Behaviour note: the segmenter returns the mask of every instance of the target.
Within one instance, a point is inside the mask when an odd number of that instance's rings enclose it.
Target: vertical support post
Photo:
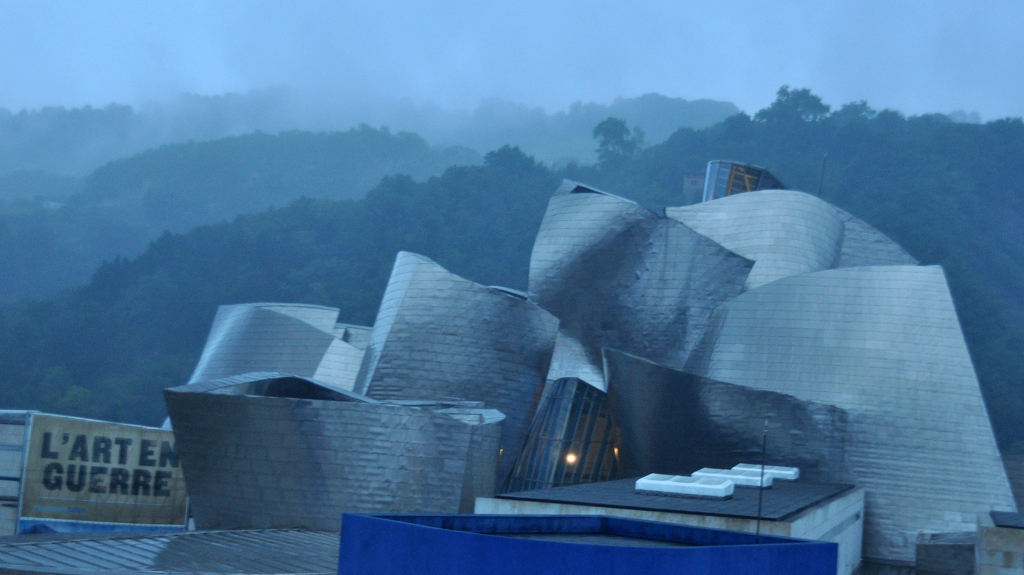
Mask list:
[[[823,187],[823,182],[826,168],[827,160],[827,151],[823,156],[822,168],[819,180],[819,187],[817,195],[820,199]]]
[[[762,447],[760,477],[758,489],[758,504],[756,522],[755,544],[759,544],[760,534],[760,526],[762,511],[763,493],[764,471],[766,460],[766,449],[768,426],[768,418],[764,418],[764,424],[762,440]]]

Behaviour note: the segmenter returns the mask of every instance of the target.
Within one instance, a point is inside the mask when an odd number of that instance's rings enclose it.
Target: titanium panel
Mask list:
[[[689,369],[706,377],[837,406],[849,413],[846,449],[853,482],[866,488],[864,555],[870,558],[913,561],[916,536],[920,531],[949,532],[975,530],[977,512],[1016,509],[942,268],[935,266],[882,266],[838,269],[793,276],[751,290],[717,309],[715,325]]]
[[[769,419],[767,446],[768,464],[799,467],[804,477],[814,481],[842,481],[846,475],[845,451],[847,415],[842,409],[784,394],[717,381],[670,369],[634,356],[605,349],[611,413],[623,432],[619,455],[620,477],[635,477],[654,473],[687,475],[703,467],[729,468],[738,463],[760,461],[765,417]]]
[[[836,268],[890,265],[918,265],[920,263],[895,242],[865,222],[840,209],[840,214],[844,222],[843,243]]]
[[[739,294],[754,262],[733,253],[676,221],[656,215],[635,203],[567,181],[550,201],[533,248],[530,267],[529,291],[531,300],[561,319],[561,330],[591,350],[609,346],[642,356],[673,367],[683,367],[694,344],[698,341],[715,306]]]
[[[166,389],[164,393],[198,529],[301,528],[337,531],[342,512],[457,512],[471,509],[474,497],[493,493],[494,473],[503,416],[494,410],[466,408],[457,402],[445,404],[422,402],[412,406],[380,402],[329,387],[310,379],[274,373],[259,373]]]
[[[525,441],[531,417],[541,393],[557,335],[558,319],[534,304],[503,289],[489,288],[452,274],[428,258],[407,252],[399,252],[383,298],[355,388],[376,399],[410,399],[431,400],[441,397],[454,397],[483,402],[488,407],[497,409],[506,415],[499,467],[499,481],[503,481],[510,471]]]
[[[372,331],[372,327],[360,326],[342,323],[335,324],[334,334],[347,343],[361,350],[365,350],[368,345]]]
[[[260,303],[219,306],[209,336],[200,359],[189,382],[206,381],[250,372],[267,371],[289,373],[314,378],[351,391],[364,351],[335,335],[338,309],[299,304]]]
[[[685,207],[665,208],[666,215],[738,254],[756,262],[745,283],[745,290],[791,275],[833,268],[838,260],[843,236],[843,221],[837,208],[809,194],[786,190],[769,190],[734,195]]]
[[[756,261],[745,285],[746,290],[789,276],[834,268],[876,265],[918,265],[917,261],[890,239],[861,220],[809,194],[787,190],[766,190],[730,196],[691,206],[665,208],[667,217],[674,219],[740,255]]]
[[[599,350],[584,346],[579,340],[560,330],[557,337],[550,367],[547,376],[548,383],[565,378],[576,378],[603,392],[607,390],[603,370],[602,359]]]

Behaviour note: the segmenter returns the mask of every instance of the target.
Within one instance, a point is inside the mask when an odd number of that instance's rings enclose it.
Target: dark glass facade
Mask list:
[[[577,378],[563,378],[547,384],[522,453],[507,482],[505,492],[511,492],[609,480],[617,477],[619,431],[610,414],[606,393]]]

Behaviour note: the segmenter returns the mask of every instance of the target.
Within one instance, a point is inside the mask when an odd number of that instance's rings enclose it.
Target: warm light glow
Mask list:
[[[618,448],[616,447],[612,449],[614,449],[614,453],[615,457],[618,457]]]
[[[566,460],[568,464],[573,464],[577,461],[577,456],[571,453],[566,456]]]

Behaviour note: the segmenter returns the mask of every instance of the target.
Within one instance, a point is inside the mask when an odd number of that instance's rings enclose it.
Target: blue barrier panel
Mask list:
[[[372,516],[345,514],[342,521],[338,575],[416,574],[475,575],[551,575],[555,574],[660,575],[664,574],[709,575],[836,575],[837,566],[837,544],[762,535],[756,545],[753,534],[628,519],[586,516],[398,515]],[[551,537],[585,542],[551,541]],[[589,542],[607,540],[607,544]]]

